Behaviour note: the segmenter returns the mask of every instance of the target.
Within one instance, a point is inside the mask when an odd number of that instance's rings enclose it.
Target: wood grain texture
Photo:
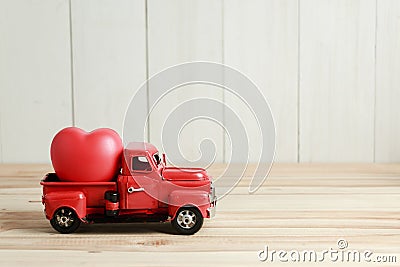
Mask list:
[[[150,77],[168,67],[186,62],[203,61],[222,62],[222,2],[209,0],[205,1],[185,0],[164,1],[160,0],[148,0],[148,42],[149,46],[148,55],[148,65]],[[165,121],[173,110],[185,102],[202,98],[208,98],[222,102],[222,91],[219,87],[202,84],[195,84],[181,87],[169,93],[155,105],[150,117],[150,141],[161,149],[162,142],[161,137]],[[199,145],[204,138],[210,138],[214,142],[216,149],[216,161],[223,161],[223,130],[210,120],[200,119],[182,127],[180,138],[176,133],[176,143],[179,143],[183,156],[189,160],[197,160],[200,156]],[[193,110],[201,112],[206,107],[197,105],[193,103]],[[156,96],[149,86],[149,99],[156,99],[160,96]],[[217,118],[222,118],[222,111],[215,110]]]
[[[0,2],[0,117],[0,129],[2,160],[6,162],[49,162],[48,148],[54,134],[60,129],[71,124],[71,100],[70,49],[68,1],[64,0],[54,0],[37,1],[23,0],[19,1],[5,0]]]
[[[136,89],[145,81],[146,64],[145,57],[146,53],[145,34],[145,6],[144,1],[131,1],[127,0],[109,1],[76,1],[72,0],[72,24],[74,72],[75,120],[77,126],[89,131],[101,127],[111,127],[121,134],[123,121],[126,109]]]
[[[44,217],[40,201],[41,191],[39,181],[45,172],[51,171],[51,165],[0,165],[0,265],[5,266],[42,266],[49,263],[64,266],[75,264],[94,266],[189,266],[252,266],[271,263],[258,261],[256,253],[266,245],[271,249],[298,250],[312,249],[319,251],[337,247],[336,242],[341,237],[348,241],[350,249],[364,250],[369,249],[377,255],[397,255],[397,265],[400,258],[400,164],[275,164],[267,180],[257,193],[249,196],[247,189],[250,177],[245,176],[235,189],[218,203],[216,217],[205,222],[202,230],[193,236],[184,236],[174,235],[169,224],[107,224],[85,225],[74,235],[61,235],[56,233]],[[360,263],[327,262],[322,263],[334,266],[360,266]],[[217,164],[208,170],[211,174],[219,171],[225,165]],[[369,266],[397,266],[393,264],[383,265],[375,263]],[[301,266],[309,266],[311,263],[295,263]],[[250,165],[249,174],[255,167]]]
[[[269,0],[267,1],[253,1],[249,2],[239,1],[224,1],[224,63],[237,69],[246,75],[255,82],[270,104],[275,121],[276,133],[276,160],[280,162],[297,162],[297,110],[298,36],[298,9],[297,0]],[[249,134],[250,156],[250,161],[257,162],[257,157],[260,152],[260,139],[257,126],[252,115],[246,106],[232,94],[225,93],[225,102],[241,116],[244,125]]]
[[[375,62],[374,58],[375,50],[375,0],[343,0],[337,1],[321,0],[305,0],[300,2],[300,98],[299,102],[300,116],[299,126],[300,138],[300,161],[305,162],[314,161],[327,162],[332,161],[355,162],[373,162],[374,124],[374,73]]]
[[[375,143],[375,160],[378,162],[395,162],[400,160],[400,143],[399,139],[400,133],[400,108],[398,102],[400,95],[400,77],[399,73],[400,63],[400,53],[398,49],[400,45],[400,37],[399,33],[400,29],[400,1],[377,1],[378,4],[377,9],[378,13],[376,54],[377,58],[376,67],[376,84]]]

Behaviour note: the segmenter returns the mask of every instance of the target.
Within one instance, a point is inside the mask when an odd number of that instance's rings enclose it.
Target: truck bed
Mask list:
[[[117,191],[117,183],[113,181],[109,182],[68,182],[60,181],[59,177],[54,173],[47,173],[40,183],[43,187],[43,196],[52,192],[69,192],[71,191],[76,192],[78,191],[84,193],[87,201],[86,206],[89,208],[104,207],[104,193],[109,190]]]

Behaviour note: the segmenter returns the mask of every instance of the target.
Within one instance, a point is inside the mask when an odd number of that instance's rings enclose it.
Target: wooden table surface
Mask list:
[[[270,250],[300,251],[313,250],[320,252],[331,249],[338,249],[337,241],[342,238],[348,242],[348,249],[361,251],[370,250],[374,256],[387,256],[385,260],[396,258],[397,263],[370,263],[369,266],[400,266],[400,164],[274,164],[269,177],[257,193],[250,195],[246,192],[250,177],[244,177],[235,189],[218,203],[216,218],[205,220],[203,228],[194,236],[173,235],[170,224],[111,224],[83,225],[76,234],[64,235],[56,233],[44,217],[39,182],[43,175],[52,170],[50,165],[30,165],[0,165],[0,266],[194,266],[244,266],[289,265],[276,259],[261,262],[256,255],[267,245]],[[327,258],[321,265],[345,265],[364,266],[365,263],[330,262]],[[216,176],[224,166],[215,166],[208,171]],[[294,266],[317,265],[306,261],[298,263]]]

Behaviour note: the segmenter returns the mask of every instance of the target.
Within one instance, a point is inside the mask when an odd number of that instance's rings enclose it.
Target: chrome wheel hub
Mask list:
[[[179,212],[177,219],[178,225],[185,229],[189,229],[193,227],[196,223],[196,215],[190,210],[183,210]]]
[[[58,225],[62,227],[70,227],[74,221],[73,215],[71,210],[61,209],[56,213],[56,217]]]

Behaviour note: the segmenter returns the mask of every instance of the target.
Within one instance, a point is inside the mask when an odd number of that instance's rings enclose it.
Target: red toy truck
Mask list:
[[[47,174],[41,182],[43,189],[42,203],[45,208],[45,214],[54,229],[61,233],[71,233],[77,230],[81,223],[150,221],[157,222],[170,221],[179,234],[195,234],[202,226],[204,218],[214,217],[216,202],[215,189],[212,184],[211,179],[203,168],[179,168],[166,166],[165,155],[162,161],[155,146],[148,143],[142,143],[132,142],[124,149],[122,159],[122,167],[119,173],[109,182],[75,182],[61,181],[55,172]]]

